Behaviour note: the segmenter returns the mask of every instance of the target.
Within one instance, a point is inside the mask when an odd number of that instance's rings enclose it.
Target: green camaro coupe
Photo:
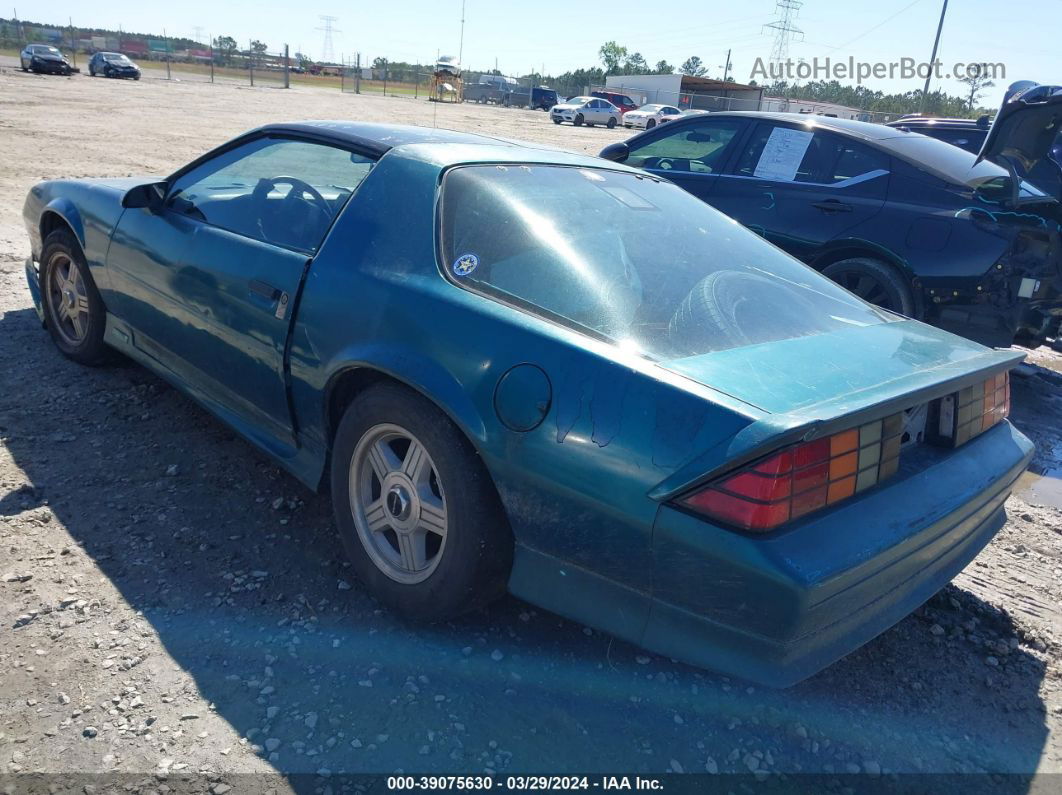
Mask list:
[[[805,678],[879,634],[916,608],[972,560],[1004,523],[1004,502],[1031,455],[1031,443],[1009,424],[1009,370],[1020,360],[867,304],[664,179],[603,160],[442,130],[339,122],[274,124],[246,133],[163,179],[49,181],[33,187],[23,210],[33,249],[26,275],[42,321],[63,355],[93,365],[116,349],[170,381],[264,450],[310,488],[330,491],[341,541],[365,589],[402,614],[432,620],[453,616],[507,592],[660,653],[779,687]]]

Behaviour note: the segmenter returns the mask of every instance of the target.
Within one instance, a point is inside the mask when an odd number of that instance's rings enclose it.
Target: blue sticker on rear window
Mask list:
[[[453,263],[452,268],[454,275],[461,277],[470,275],[477,267],[479,263],[478,256],[471,253],[466,253],[458,257]]]

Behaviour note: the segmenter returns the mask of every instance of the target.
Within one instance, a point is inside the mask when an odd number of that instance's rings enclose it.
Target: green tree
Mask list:
[[[600,59],[605,66],[605,75],[611,74],[617,72],[621,63],[627,58],[627,48],[619,45],[614,41],[608,41],[599,48],[599,55]]]
[[[623,72],[626,74],[647,74],[650,70],[648,64],[644,58],[640,53],[636,52],[626,57],[623,66]]]
[[[972,112],[975,103],[983,95],[985,90],[995,86],[995,82],[990,79],[987,64],[972,64],[967,67],[967,76],[957,78],[959,82],[967,86],[968,91],[966,101],[968,112]]]
[[[674,68],[665,60],[661,60],[656,63],[653,71],[657,74],[671,74],[674,72]]]
[[[229,36],[220,36],[214,39],[213,45],[215,52],[215,56],[219,63],[223,64],[227,64],[231,63],[238,48],[236,40]]]
[[[690,56],[682,65],[678,71],[682,74],[700,77],[705,75],[707,70],[703,65],[702,60],[697,56]]]

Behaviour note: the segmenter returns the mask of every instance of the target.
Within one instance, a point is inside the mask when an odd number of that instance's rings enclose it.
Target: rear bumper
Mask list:
[[[1007,422],[989,431],[916,475],[909,476],[774,537],[753,538],[716,528],[702,520],[667,507],[661,509],[654,531],[654,597],[642,644],[660,653],[770,686],[785,687],[806,678],[874,638],[917,608],[967,566],[1006,521],[1003,504],[1032,455],[1032,444]]]

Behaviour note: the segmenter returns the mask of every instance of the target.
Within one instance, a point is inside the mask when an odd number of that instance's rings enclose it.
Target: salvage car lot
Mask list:
[[[164,771],[350,772],[355,771],[561,771],[635,769],[647,772],[761,769],[774,772],[1062,770],[1060,667],[1062,534],[1049,479],[1030,484],[1038,496],[1013,499],[1009,526],[951,588],[878,640],[795,689],[771,693],[658,658],[510,599],[454,624],[429,628],[401,623],[364,596],[340,561],[327,500],[312,497],[202,411],[136,366],[84,371],[56,354],[36,322],[21,275],[27,245],[19,214],[27,188],[40,178],[164,173],[248,127],[276,119],[337,117],[430,124],[512,137],[593,153],[627,133],[554,127],[543,114],[308,91],[36,77],[0,74],[0,143],[9,156],[0,175],[0,344],[6,364],[0,396],[0,533],[5,549],[0,624],[9,639],[0,648],[0,760],[6,769]],[[1013,420],[1039,444],[1037,467],[1058,468],[1062,419],[1058,379],[1048,368],[1015,380]],[[35,122],[51,114],[74,122],[45,128]],[[1057,369],[1059,358],[1041,349],[1034,360]]]

